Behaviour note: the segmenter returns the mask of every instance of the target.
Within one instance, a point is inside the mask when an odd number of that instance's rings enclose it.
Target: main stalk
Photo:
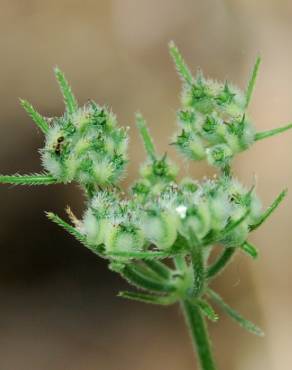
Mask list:
[[[197,354],[200,365],[202,370],[217,370],[213,357],[211,349],[211,345],[206,326],[205,320],[201,312],[199,307],[194,305],[190,303],[186,300],[181,301],[181,307],[184,314],[185,318],[193,343],[195,351]]]

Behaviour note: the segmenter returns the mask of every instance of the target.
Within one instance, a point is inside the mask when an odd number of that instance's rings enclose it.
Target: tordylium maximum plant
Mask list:
[[[209,285],[228,263],[239,249],[254,258],[258,255],[257,249],[248,241],[249,234],[260,226],[277,207],[286,195],[286,191],[281,192],[268,209],[262,210],[260,201],[255,192],[254,186],[247,188],[234,178],[231,169],[231,163],[235,155],[249,148],[255,142],[290,129],[292,124],[266,132],[256,132],[247,112],[260,63],[258,58],[244,93],[227,81],[223,84],[204,77],[200,70],[194,78],[174,44],[170,42],[170,52],[183,84],[180,108],[177,113],[178,131],[173,137],[171,144],[188,160],[205,160],[220,171],[218,176],[201,182],[188,178],[177,181],[177,168],[166,155],[158,154],[143,118],[139,113],[136,117],[137,126],[145,147],[147,158],[140,170],[140,177],[126,194],[116,185],[124,175],[127,162],[128,129],[119,127],[115,116],[109,108],[90,101],[80,108],[61,70],[56,67],[55,72],[67,109],[62,117],[44,118],[26,100],[21,100],[22,105],[45,136],[45,146],[40,151],[44,172],[39,174],[0,176],[0,183],[28,185],[44,185],[75,182],[79,184],[86,194],[86,210],[81,221],[68,209],[69,223],[50,212],[46,213],[49,219],[61,226],[97,255],[108,260],[110,269],[118,273],[138,290],[119,293],[121,297],[148,303],[163,305],[180,304],[192,337],[200,365],[203,370],[216,369],[206,328],[205,318],[215,321],[219,318],[210,303],[214,303],[243,327],[254,334],[262,335],[262,331],[226,304],[219,295]],[[210,262],[210,256],[215,247],[221,250],[215,262]]]

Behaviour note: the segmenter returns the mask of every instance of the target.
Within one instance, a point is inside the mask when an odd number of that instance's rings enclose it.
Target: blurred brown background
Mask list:
[[[137,176],[138,164],[145,158],[133,121],[134,112],[139,110],[146,116],[160,152],[167,150],[173,158],[177,155],[166,146],[175,128],[175,111],[179,105],[180,84],[168,54],[167,43],[172,39],[178,44],[189,65],[202,68],[210,76],[223,80],[227,78],[244,88],[257,53],[262,56],[263,62],[250,112],[259,131],[292,121],[292,2],[288,0],[94,0],[52,0],[48,1],[26,0],[0,0],[0,7],[0,123],[0,173],[31,172],[40,170],[38,150],[42,145],[42,136],[19,106],[18,97],[27,98],[46,116],[62,114],[63,106],[52,69],[56,64],[64,70],[81,104],[89,98],[109,104],[118,115],[120,123],[131,125],[131,163],[127,182]],[[106,265],[45,218],[44,209],[62,213],[68,203],[77,214],[81,215],[84,201],[78,188],[61,186],[34,188],[1,186],[0,335],[0,370],[195,370],[195,361],[181,315],[177,308],[157,308],[125,301],[115,297],[116,292],[125,285],[117,276],[108,272]],[[292,233],[291,222],[292,194],[252,240],[260,247],[261,258],[255,262],[240,254],[218,281],[216,287],[229,303],[265,329],[266,338],[259,339],[245,333],[223,315],[219,323],[210,325],[220,370],[292,370],[291,342],[292,336],[291,310],[292,306],[291,285]],[[285,186],[292,188],[292,132],[260,143],[238,157],[235,164],[238,177],[249,185],[257,175],[257,189],[266,207]],[[213,172],[202,164],[193,164],[188,167],[179,159],[182,174],[187,172],[197,178]]]

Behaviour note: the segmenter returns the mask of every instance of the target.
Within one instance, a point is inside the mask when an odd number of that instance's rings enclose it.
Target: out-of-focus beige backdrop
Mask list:
[[[175,153],[166,146],[175,128],[175,112],[179,105],[180,83],[168,54],[167,43],[172,39],[177,43],[191,68],[201,67],[208,76],[223,80],[227,78],[244,88],[252,65],[259,53],[263,61],[250,113],[259,131],[292,121],[292,2],[288,0],[80,0],[0,0],[0,169],[0,173],[32,172],[41,170],[37,151],[43,144],[43,137],[19,106],[18,97],[28,98],[44,115],[53,116],[63,113],[63,105],[53,74],[55,64],[63,69],[81,103],[91,98],[110,105],[118,116],[120,123],[131,126],[131,163],[127,182],[137,177],[138,165],[145,157],[133,122],[134,112],[139,110],[146,116],[160,152],[166,151],[175,159]],[[27,188],[0,186],[1,209],[0,308],[0,370],[192,370],[196,368],[189,340],[178,308],[159,308],[123,301],[114,295],[126,285],[116,276],[108,272],[106,265],[45,218],[44,209],[62,213],[68,203],[79,216],[82,212],[84,200],[76,186],[62,187]],[[231,305],[264,328],[266,335],[262,340],[244,332],[223,315],[218,323],[209,325],[221,370],[292,370],[291,280],[292,276],[292,195],[286,201],[252,239],[260,248],[260,259],[255,262],[240,254],[218,281],[215,286]],[[292,132],[259,143],[246,153],[241,154],[235,161],[236,172],[241,181],[251,184],[256,174],[258,191],[266,207],[284,187],[292,187]],[[213,172],[202,163],[187,166],[179,159],[182,174],[187,172],[197,178]]]

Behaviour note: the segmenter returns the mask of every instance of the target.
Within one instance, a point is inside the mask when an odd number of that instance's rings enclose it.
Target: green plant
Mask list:
[[[71,234],[97,255],[108,260],[110,269],[118,273],[139,290],[119,293],[124,298],[160,305],[169,305],[179,302],[184,313],[203,370],[212,370],[216,368],[212,355],[205,319],[215,321],[219,318],[209,302],[214,302],[234,320],[247,330],[261,336],[262,331],[231,308],[210,287],[210,283],[226,266],[236,252],[241,250],[254,258],[258,255],[257,249],[247,240],[250,233],[259,227],[278,206],[286,194],[286,190],[280,193],[271,206],[263,212],[254,188],[245,188],[232,174],[231,163],[234,156],[249,147],[257,141],[290,129],[292,124],[269,131],[257,133],[246,112],[252,95],[261,59],[257,60],[245,93],[228,83],[222,84],[204,77],[200,70],[194,78],[175,45],[170,42],[170,51],[183,84],[181,99],[182,106],[177,115],[179,130],[174,136],[171,144],[188,160],[205,160],[220,171],[217,177],[199,182],[188,178],[177,181],[177,168],[166,155],[158,154],[141,113],[136,116],[137,125],[145,147],[147,159],[140,169],[140,177],[126,194],[116,185],[124,173],[127,162],[128,130],[118,127],[116,117],[110,110],[91,101],[80,108],[61,70],[56,68],[55,72],[67,109],[62,117],[48,119],[41,116],[26,100],[21,100],[22,105],[45,136],[45,146],[40,152],[45,172],[39,174],[0,176],[0,183],[27,185],[44,185],[75,182],[81,186],[87,197],[87,208],[82,219],[78,220],[68,209],[70,224],[51,212],[46,213],[48,217]],[[215,262],[210,262],[210,256],[215,248],[220,248],[220,253]]]

